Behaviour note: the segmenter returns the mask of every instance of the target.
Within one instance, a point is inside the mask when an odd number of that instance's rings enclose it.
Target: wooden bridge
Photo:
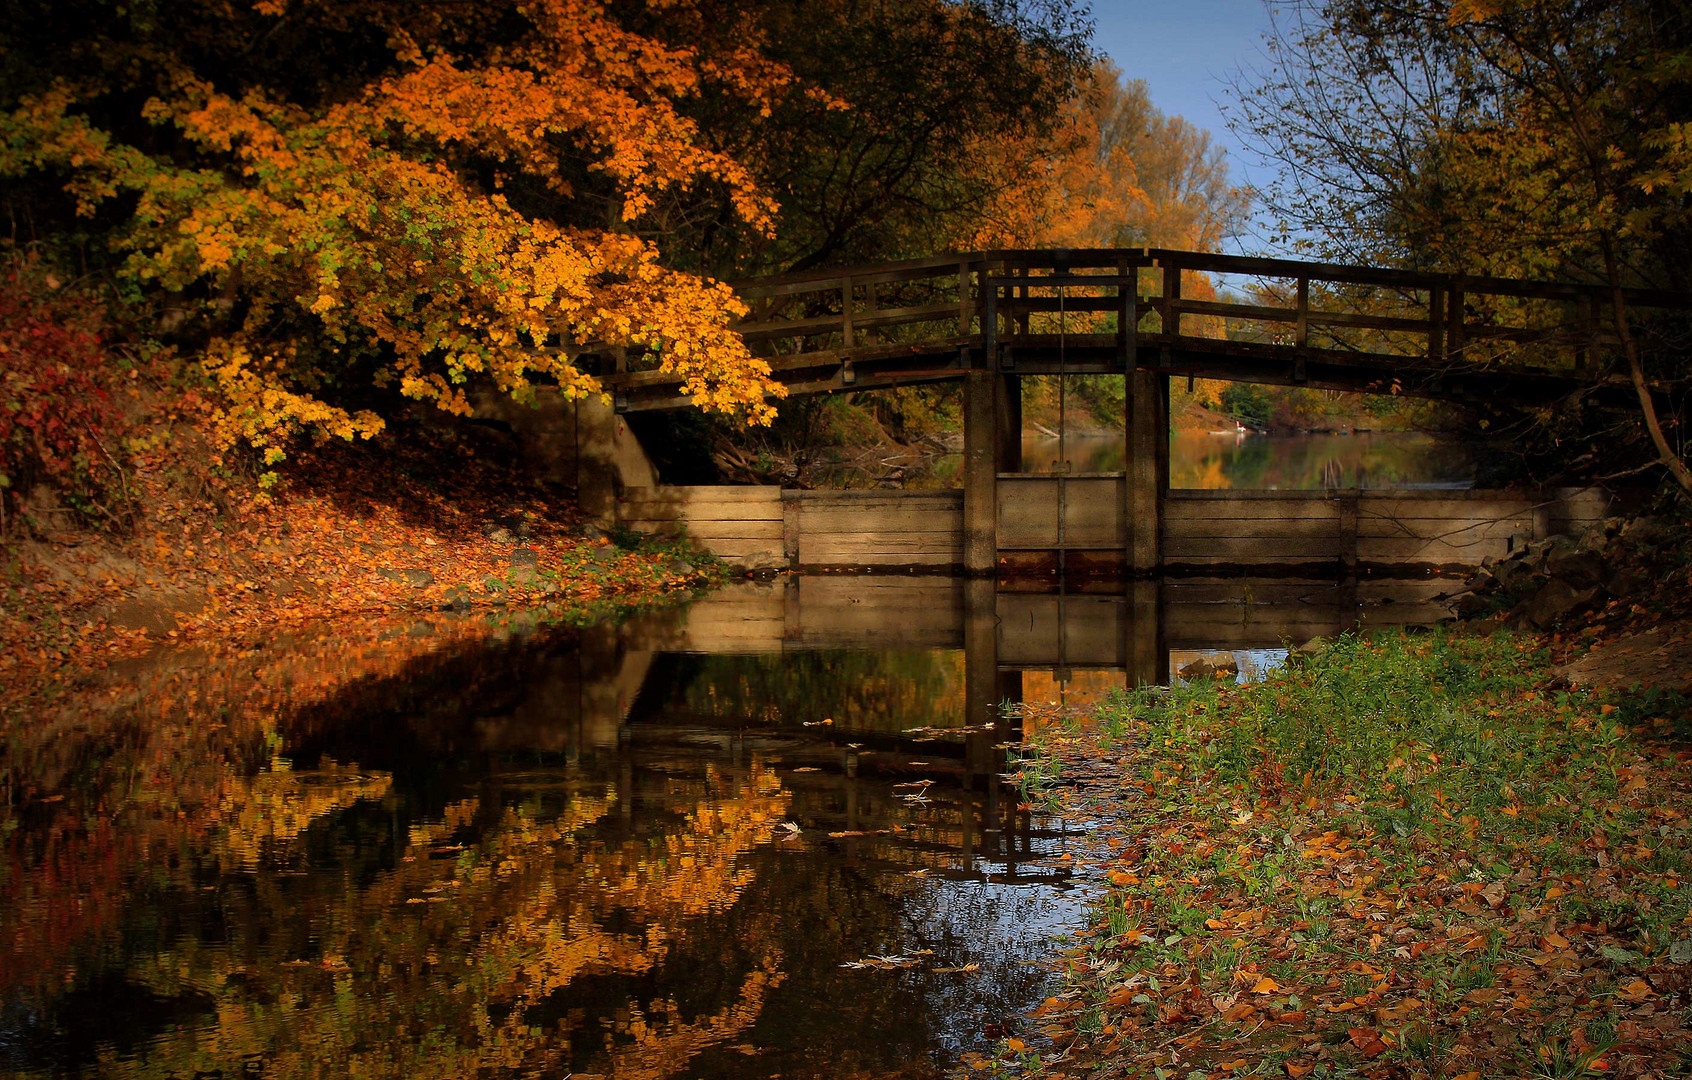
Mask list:
[[[1173,500],[1168,489],[1169,379],[1202,378],[1460,400],[1540,404],[1578,393],[1633,405],[1635,391],[1625,378],[1604,373],[1618,341],[1605,315],[1611,295],[1603,288],[1152,249],[987,252],[750,280],[735,285],[752,310],[738,330],[792,394],[825,393],[957,380],[963,383],[965,463],[961,493],[881,493],[874,498],[756,489],[664,488],[649,470],[624,470],[620,485],[582,497],[589,510],[644,530],[684,527],[727,558],[773,548],[772,562],[796,566],[921,567],[986,574],[1048,554],[1062,567],[1113,557],[1137,575],[1183,566],[1330,565],[1340,569],[1471,565],[1545,533],[1550,519],[1589,520],[1604,509],[1601,495],[1565,493],[1288,493],[1252,503],[1245,493],[1181,493]],[[1126,468],[1112,473],[1037,475],[1021,471],[1021,379],[1028,375],[1099,375],[1125,377]],[[601,373],[619,413],[685,406],[677,376],[620,360]],[[1692,309],[1692,297],[1633,290],[1624,295],[1635,309]],[[611,420],[600,457],[610,462],[632,442],[622,424]]]
[[[1606,314],[1611,294],[1604,287],[1410,271],[1146,248],[992,251],[750,279],[732,283],[752,314],[736,328],[792,395],[966,379],[971,371],[1008,375],[1142,373],[1462,400],[1543,403],[1583,390],[1607,396],[1632,395],[1626,379],[1596,377],[1597,361],[1617,341]],[[678,376],[609,359],[600,373],[620,412],[685,407]],[[1630,289],[1625,294],[1632,309],[1692,309],[1692,296]],[[1219,282],[1229,299],[1213,298]]]

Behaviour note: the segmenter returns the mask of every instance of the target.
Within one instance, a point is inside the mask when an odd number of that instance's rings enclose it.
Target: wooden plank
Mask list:
[[[1228,537],[1331,537],[1339,535],[1339,521],[1337,516],[1313,516],[1289,517],[1170,518],[1165,527],[1165,536],[1169,538]]]
[[[800,547],[810,557],[849,556],[856,552],[961,553],[961,533],[902,533],[878,531],[877,532],[810,534],[802,536]]]
[[[691,486],[632,487],[624,490],[625,501],[667,504],[677,503],[698,504],[713,502],[754,503],[770,502],[779,503],[782,489],[776,486],[695,485]]]
[[[1166,559],[1193,557],[1202,558],[1232,557],[1243,561],[1271,557],[1280,561],[1296,558],[1309,560],[1326,559],[1337,560],[1341,551],[1338,537],[1328,537],[1246,538],[1216,538],[1166,537],[1164,548]]]
[[[814,568],[895,567],[941,566],[955,567],[961,564],[961,555],[948,554],[940,552],[924,553],[853,552],[836,554],[814,553],[802,547],[802,566]]]
[[[1296,521],[1325,523],[1337,526],[1339,511],[1336,501],[1324,499],[1274,504],[1243,500],[1219,500],[1207,503],[1178,502],[1172,499],[1165,502],[1167,528],[1186,527],[1196,528],[1206,523],[1279,521],[1286,522]]]
[[[723,558],[742,558],[753,554],[767,553],[778,560],[781,555],[781,545],[778,537],[774,542],[764,539],[730,538],[708,538],[701,541],[702,545],[713,554]]]
[[[685,533],[689,537],[701,540],[745,538],[780,542],[783,538],[782,522],[778,521],[739,521],[729,520],[655,521],[625,520],[621,524],[645,532]]]
[[[1444,540],[1449,542],[1531,535],[1534,522],[1529,514],[1514,517],[1465,520],[1459,518],[1359,519],[1359,541],[1371,538]]]
[[[1479,564],[1483,557],[1500,558],[1513,550],[1509,538],[1483,538],[1470,541],[1457,538],[1448,541],[1411,538],[1391,538],[1368,537],[1358,539],[1358,559],[1362,562],[1385,562],[1392,561]],[[1526,540],[1525,535],[1513,546],[1519,549]]]

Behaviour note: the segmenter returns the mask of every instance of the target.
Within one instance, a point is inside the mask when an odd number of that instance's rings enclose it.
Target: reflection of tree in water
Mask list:
[[[547,784],[530,781],[515,804],[477,795],[452,806],[440,824],[412,826],[403,838],[356,826],[357,809],[318,818],[299,842],[332,849],[342,872],[286,876],[260,872],[226,881],[207,899],[189,861],[179,880],[156,880],[127,915],[136,945],[116,959],[125,993],[203,1001],[207,1016],[155,1032],[141,1060],[103,1061],[100,1072],[133,1077],[194,1075],[261,1061],[264,1075],[284,1077],[338,1074],[425,1077],[599,1066],[622,1076],[666,1076],[704,1046],[743,1031],[758,1017],[767,990],[780,982],[781,951],[749,924],[747,939],[733,944],[693,940],[694,924],[732,907],[756,875],[743,855],[768,839],[789,803],[772,771],[757,766],[668,778],[669,806],[661,821],[641,821],[633,832],[615,817],[620,792],[566,773]],[[639,1000],[625,993],[572,1002],[553,1024],[536,1024],[535,1012],[547,1010],[579,980],[651,972],[666,963],[720,963],[714,993],[703,1001]]]
[[[0,979],[1,1060],[19,1076],[86,1074],[146,1078],[253,1070],[265,1076],[665,1075],[930,1077],[941,1072],[936,1056],[1027,1001],[1041,976],[970,934],[992,904],[938,900],[936,877],[955,861],[962,812],[972,814],[975,852],[991,815],[941,796],[915,810],[886,782],[818,772],[804,774],[805,806],[754,756],[745,764],[660,740],[526,749],[508,735],[538,731],[581,687],[573,639],[540,635],[396,660],[379,641],[326,639],[293,653],[186,659],[176,672],[139,677],[143,688],[170,687],[155,706],[145,689],[108,715],[84,701],[77,742],[50,724],[13,746],[8,767],[57,799],[26,814],[6,841],[7,877],[0,881],[0,946],[17,945]],[[961,656],[917,652],[802,654],[702,667],[673,691],[678,716],[705,702],[727,720],[770,699],[784,723],[821,715],[894,729],[954,722],[961,711]],[[838,966],[915,937],[984,964],[978,976],[850,972]],[[896,825],[900,832],[834,841],[828,830]],[[788,818],[805,821],[802,837],[775,842]]]
[[[909,649],[870,653],[845,650],[800,651],[763,655],[665,656],[648,684],[665,689],[653,696],[644,695],[636,710],[637,717],[659,709],[697,722],[762,723],[791,726],[831,719],[837,729],[896,733],[913,727],[961,725],[964,721],[963,652]]]
[[[1474,480],[1475,451],[1461,442],[1412,433],[1373,433],[1348,435],[1254,436],[1237,439],[1198,433],[1178,433],[1171,438],[1170,486],[1183,489],[1239,489],[1318,490],[1356,487],[1383,488],[1425,486],[1461,486]]]
[[[63,795],[35,837],[26,820],[8,841],[10,888],[0,898],[0,927],[10,941],[86,908],[89,869],[107,867],[98,917],[58,936],[32,966],[43,976],[32,990],[13,980],[4,1022],[18,1076],[84,1071],[124,1077],[181,1076],[257,1068],[266,1076],[459,1076],[588,1068],[628,1076],[668,1076],[705,1047],[747,1029],[782,976],[780,947],[754,922],[740,942],[698,939],[695,929],[735,904],[757,873],[745,854],[768,840],[790,803],[773,771],[759,764],[727,770],[696,761],[653,775],[631,771],[622,783],[663,792],[635,817],[618,779],[532,757],[543,768],[511,781],[472,768],[457,786],[471,793],[429,820],[414,820],[416,775],[339,765],[328,757],[339,723],[351,723],[356,749],[372,727],[385,729],[392,751],[384,765],[406,770],[426,744],[465,748],[466,701],[507,701],[496,692],[547,649],[538,643],[412,665],[401,680],[362,682],[344,699],[320,698],[316,716],[270,717],[231,736],[228,718],[242,715],[237,679],[203,677],[153,729],[126,713],[106,722],[109,739],[69,772],[106,786],[75,805],[82,822],[71,821]],[[673,966],[716,971],[708,994],[635,996],[628,980]],[[123,1045],[104,1035],[69,1043],[69,1009],[125,1017]],[[297,724],[319,743],[316,767],[294,770],[276,732]],[[74,858],[65,874],[29,854],[46,840]],[[72,847],[64,837],[75,830],[103,838],[93,853]],[[244,765],[265,745],[272,759],[254,772]],[[143,781],[117,792],[114,777]]]

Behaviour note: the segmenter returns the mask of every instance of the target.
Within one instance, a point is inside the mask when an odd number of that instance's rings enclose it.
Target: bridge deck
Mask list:
[[[1016,374],[1153,372],[1167,375],[1467,400],[1551,401],[1583,388],[1622,400],[1633,392],[1624,379],[1602,375],[1606,352],[1617,344],[1606,315],[1610,294],[1604,287],[1451,275],[1144,248],[1064,251],[993,251],[746,280],[734,286],[753,311],[737,329],[792,395],[962,379],[970,370]],[[637,363],[601,372],[621,412],[687,406],[677,375]],[[1692,309],[1692,296],[1630,289],[1626,301],[1636,309]],[[1198,296],[1220,282],[1230,300]]]

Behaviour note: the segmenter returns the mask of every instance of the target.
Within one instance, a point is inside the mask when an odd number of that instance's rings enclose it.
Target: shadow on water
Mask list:
[[[1163,681],[1185,656],[1224,649],[1272,666],[1282,645],[1356,624],[1426,621],[1438,583],[1149,582],[1081,596],[941,578],[803,577],[727,588],[686,608],[574,632],[527,624],[363,625],[213,653],[169,653],[67,696],[6,741],[0,823],[0,1065],[15,1076],[300,1076],[933,1077],[1050,990],[1037,959],[1077,920],[1085,897],[1058,859],[1072,843],[1058,824],[1032,813],[1000,778],[1015,728],[1000,702],[1024,698],[1083,700],[1129,682]]]

